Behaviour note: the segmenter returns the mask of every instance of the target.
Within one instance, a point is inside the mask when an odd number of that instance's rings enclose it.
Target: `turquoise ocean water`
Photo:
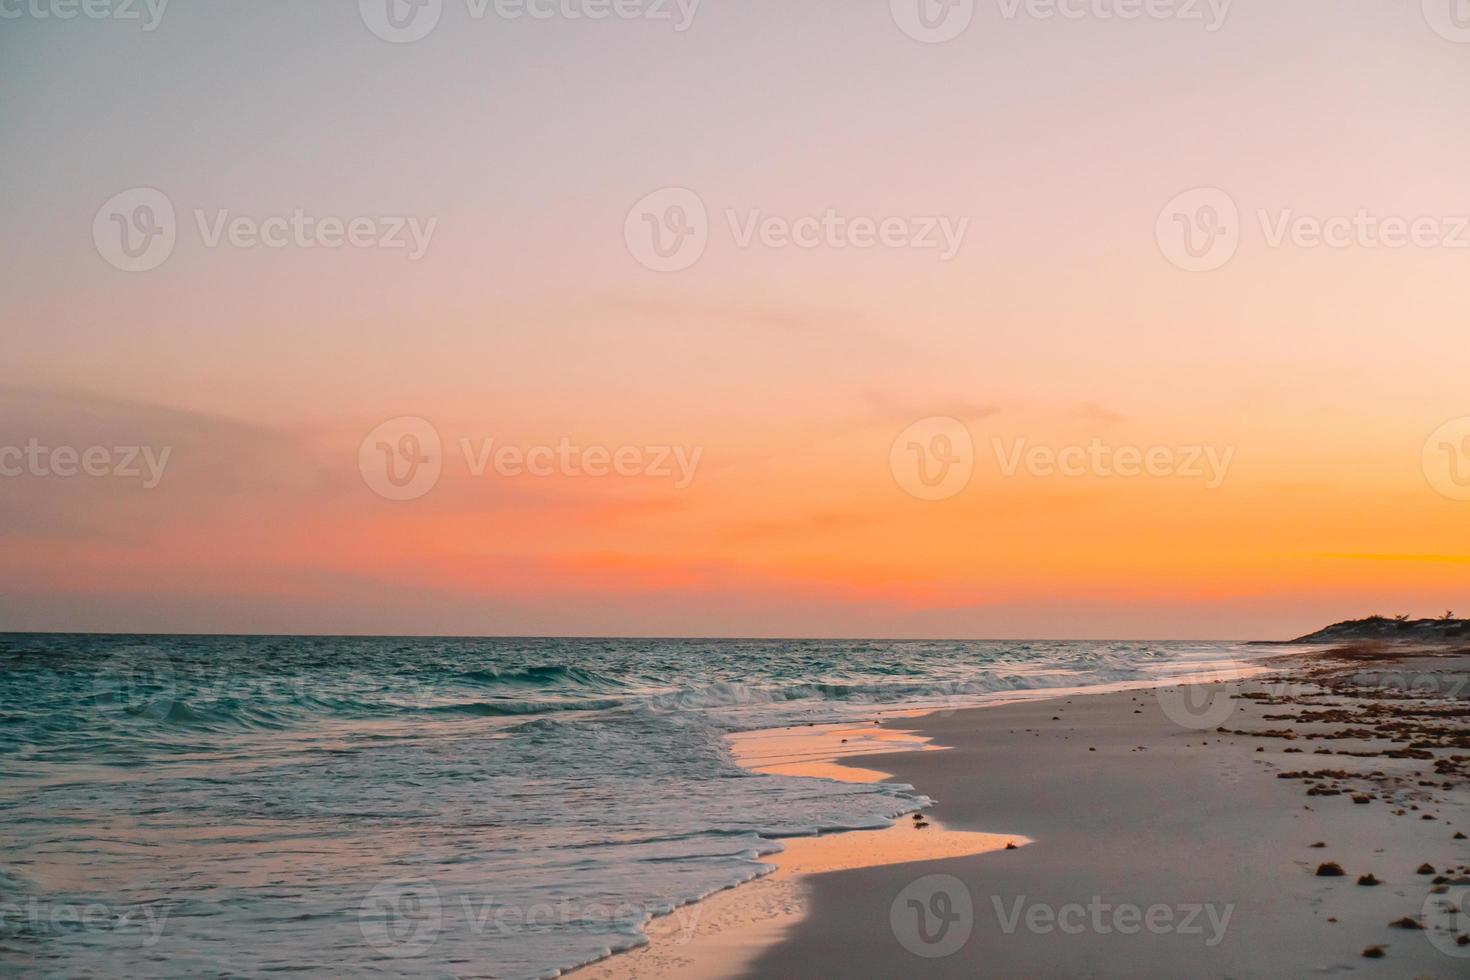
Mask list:
[[[880,826],[929,802],[910,787],[752,774],[732,762],[724,735],[733,731],[874,717],[875,710],[911,706],[956,707],[1060,688],[1152,681],[1195,665],[1247,656],[1236,645],[1159,643],[99,636],[0,634],[0,972],[109,976],[262,975],[282,972],[544,977],[641,942],[646,919],[757,875],[781,837]]]

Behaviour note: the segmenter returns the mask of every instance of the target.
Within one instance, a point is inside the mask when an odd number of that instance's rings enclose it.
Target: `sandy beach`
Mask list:
[[[1243,681],[1099,694],[929,714],[823,736],[838,758],[789,760],[792,743],[770,742],[772,765],[823,776],[848,768],[856,779],[895,778],[936,799],[920,830],[907,819],[888,831],[789,842],[776,873],[653,923],[649,947],[593,965],[588,976],[1219,976],[1296,977],[1350,971],[1366,976],[1464,977],[1470,961],[1470,848],[1461,834],[1470,829],[1470,734],[1465,701],[1470,660],[1461,652],[1376,646],[1334,649],[1273,661],[1270,675]]]
[[[1470,977],[1470,545],[1470,406],[1462,348],[1470,302],[1469,131],[1457,93],[1470,88],[1470,0],[889,0],[762,3],[689,0],[0,0],[6,282],[0,389],[0,977],[696,980],[961,977]]]

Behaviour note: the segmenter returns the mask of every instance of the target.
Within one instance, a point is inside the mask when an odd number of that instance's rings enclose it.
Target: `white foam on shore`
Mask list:
[[[782,850],[766,858],[773,868],[767,874],[651,920],[644,926],[647,944],[576,971],[578,976],[603,980],[638,980],[670,977],[717,980],[739,976],[766,949],[779,942],[809,911],[803,879],[809,875],[862,868],[970,856],[1030,844],[1026,836],[950,830],[930,817],[922,828],[917,821],[901,821],[886,829],[850,831],[779,840]],[[915,732],[871,726],[817,725],[729,735],[737,762],[753,771],[866,783],[891,778],[884,772],[838,763],[838,759],[905,748],[938,749]]]
[[[737,764],[759,773],[826,778],[844,782],[870,783],[891,779],[891,774],[879,770],[854,766],[850,761],[853,757],[905,751],[942,751],[945,747],[931,744],[932,738],[901,727],[884,727],[888,723],[967,709],[1133,690],[1146,690],[1183,684],[1208,684],[1249,679],[1270,672],[1269,666],[1231,659],[1181,663],[1160,668],[1154,678],[1067,687],[993,693],[885,709],[874,706],[867,708],[872,723],[827,723],[735,732],[726,736]]]

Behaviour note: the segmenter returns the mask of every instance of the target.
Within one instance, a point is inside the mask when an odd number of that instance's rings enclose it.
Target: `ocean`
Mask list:
[[[0,644],[0,971],[79,976],[308,973],[520,977],[548,977],[641,942],[646,920],[763,873],[782,837],[882,826],[932,802],[910,787],[751,773],[733,762],[725,735],[734,731],[866,719],[891,708],[956,707],[1099,685],[1144,684],[1250,658],[1247,648],[1220,643],[120,636],[7,634]]]

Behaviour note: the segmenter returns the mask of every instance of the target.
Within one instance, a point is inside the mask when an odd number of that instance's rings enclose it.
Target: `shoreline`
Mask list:
[[[1023,835],[952,829],[916,809],[911,819],[896,819],[890,827],[825,832],[810,836],[771,839],[783,848],[760,859],[772,870],[650,920],[644,927],[648,942],[571,971],[585,980],[639,980],[663,977],[716,980],[743,975],[765,950],[775,947],[810,912],[805,883],[810,876],[840,871],[964,857],[1024,847],[1032,842]],[[729,736],[738,762],[751,771],[866,783],[890,780],[892,775],[847,761],[888,750],[897,743],[921,751],[943,751],[916,732],[874,725],[835,724],[756,730]]]
[[[811,877],[811,911],[742,975],[1098,976],[1298,976],[1351,970],[1366,976],[1462,977],[1470,964],[1470,847],[1461,835],[1470,829],[1470,658],[1465,651],[1359,644],[1300,652],[1245,681],[1116,693],[932,715],[916,721],[920,734],[949,747],[945,752],[900,753],[865,759],[939,799],[932,812],[956,828],[1019,825],[1036,843],[1002,859],[990,854],[918,865],[843,871]],[[904,896],[939,881],[947,892],[945,908],[960,909],[950,943],[931,944],[919,917],[904,910]],[[1343,873],[1317,874],[1330,863]]]
[[[614,953],[569,971],[587,980],[620,980],[672,976],[710,980],[744,976],[759,956],[778,946],[810,913],[805,879],[820,874],[946,860],[1020,848],[1033,842],[1027,836],[984,829],[955,830],[925,811],[925,829],[917,830],[899,815],[890,827],[870,830],[838,830],[805,837],[772,838],[783,850],[762,857],[771,870],[653,918],[644,927],[647,943]],[[861,783],[896,780],[895,773],[862,764],[867,757],[948,751],[916,723],[929,718],[973,711],[990,711],[1011,705],[1042,705],[1060,700],[1157,689],[1185,679],[1238,680],[1269,672],[1261,663],[1243,660],[1204,662],[1148,683],[1135,680],[1084,686],[1009,692],[988,703],[981,700],[961,706],[874,707],[872,722],[838,722],[737,732],[726,736],[737,764],[753,772]],[[884,726],[893,720],[912,727]]]
[[[1462,705],[1402,683],[1451,678],[1460,697],[1470,685],[1470,658],[1460,652],[1358,646],[1306,649],[1258,663],[1242,679],[1070,691],[976,707],[875,712],[877,722],[742,733],[731,738],[741,762],[758,771],[910,784],[938,801],[923,811],[936,836],[972,834],[970,852],[901,851],[902,836],[919,837],[903,820],[882,831],[851,831],[780,840],[786,851],[768,858],[776,870],[648,923],[649,943],[576,970],[585,977],[721,977],[880,973],[973,976],[977,968],[1041,976],[1136,975],[1136,957],[1166,975],[1294,975],[1352,969],[1374,976],[1453,976],[1470,965],[1454,929],[1470,927],[1470,914],[1452,922],[1436,901],[1470,901],[1470,850],[1451,833],[1470,829],[1470,740]],[[971,917],[963,945],[938,957],[900,923],[901,897],[933,880],[957,885]],[[1196,921],[1164,935],[1091,928],[1079,935],[1029,929],[1030,917],[1120,906],[1148,914],[1193,908]],[[1445,722],[1438,732],[1399,717],[1415,709]],[[832,847],[831,860],[814,861],[802,854],[807,846]],[[1346,875],[1319,879],[1315,867],[1338,861]],[[1426,752],[1447,778],[1428,788]],[[997,855],[994,837],[1030,844]],[[1387,925],[1403,917],[1428,925],[1423,931]],[[1359,887],[1358,874],[1375,874],[1385,887]],[[1434,750],[1408,747],[1433,736],[1443,743]],[[1015,828],[1031,838],[995,834],[995,828]],[[1366,731],[1358,719],[1375,717],[1379,731]],[[1420,863],[1445,874],[1416,875]]]
[[[922,831],[900,821],[885,829],[848,831],[779,840],[784,849],[763,859],[775,869],[652,920],[644,928],[649,942],[576,969],[575,976],[603,980],[640,980],[663,977],[715,980],[746,975],[760,955],[780,944],[811,911],[805,883],[814,876],[837,872],[967,857],[1025,847],[1031,840],[1019,835],[954,830],[930,819]]]

